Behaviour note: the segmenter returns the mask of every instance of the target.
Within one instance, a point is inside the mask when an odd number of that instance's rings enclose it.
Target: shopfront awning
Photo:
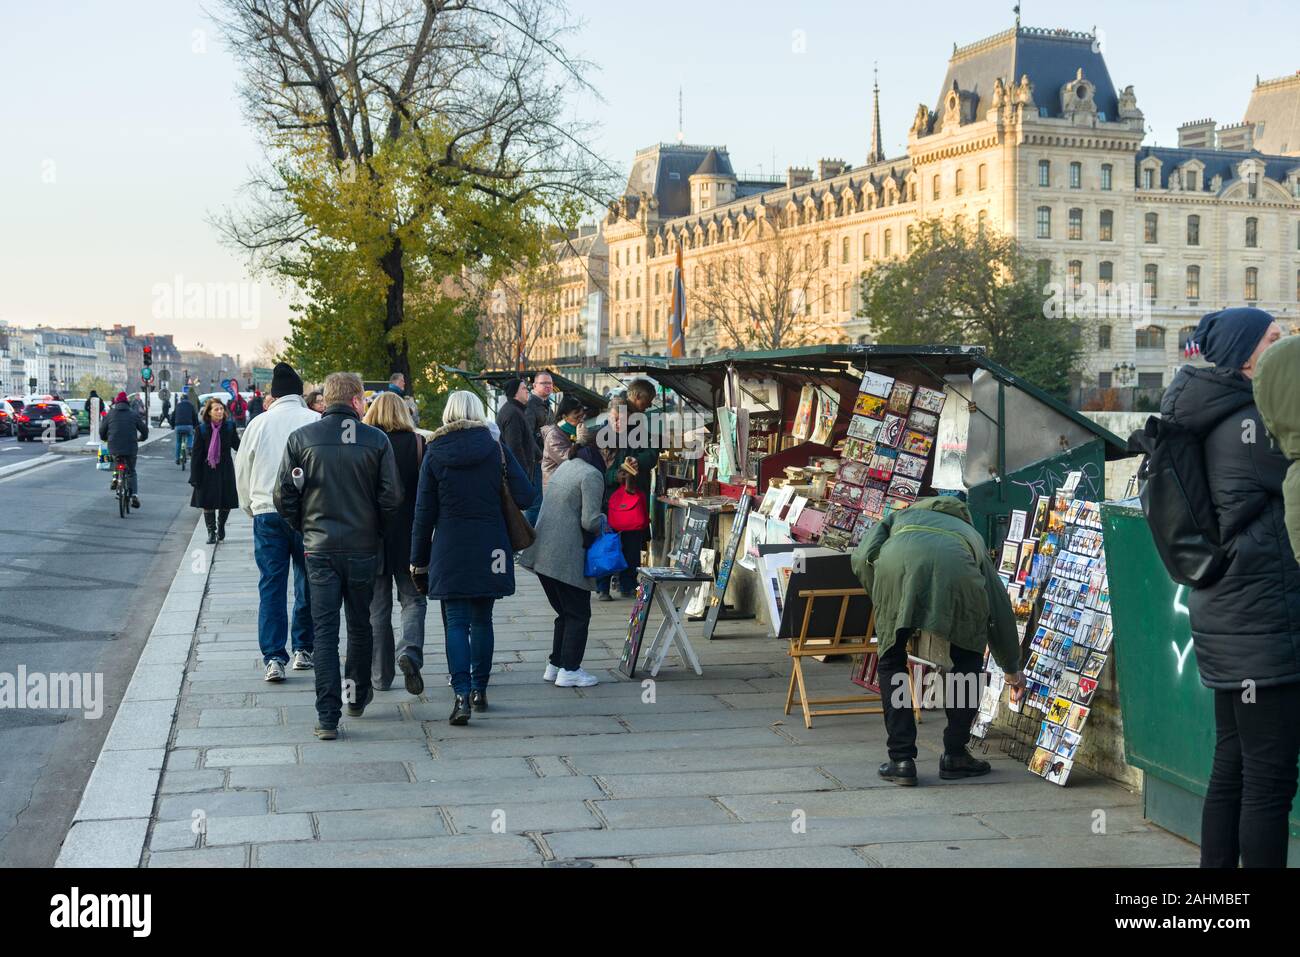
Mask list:
[[[606,398],[583,385],[549,369],[530,369],[524,374],[532,376],[544,371],[550,374],[557,390],[566,395],[573,395],[581,400],[589,416],[594,416],[604,411],[609,404]],[[507,380],[517,377],[521,374],[511,370],[475,372],[450,366],[442,366],[445,371],[452,374],[459,375],[471,384],[488,383],[499,391]]]

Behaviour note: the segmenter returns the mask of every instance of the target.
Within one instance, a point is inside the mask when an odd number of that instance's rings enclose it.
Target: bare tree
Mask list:
[[[822,272],[821,234],[796,235],[793,227],[780,225],[773,214],[760,220],[758,240],[737,250],[708,259],[698,267],[701,276],[688,291],[688,321],[697,339],[704,333],[716,348],[779,349],[809,344],[821,338],[827,326],[823,316],[830,310],[820,287]]]
[[[270,164],[247,185],[247,205],[216,220],[227,240],[248,252],[255,266],[294,275],[293,257],[339,249],[292,197],[296,179],[309,174],[302,161],[304,149],[316,149],[340,182],[374,184],[390,203],[357,227],[357,239],[341,245],[367,250],[385,286],[382,334],[390,370],[410,375],[411,364],[403,327],[409,269],[425,269],[414,281],[433,284],[469,265],[489,269],[497,237],[487,220],[494,211],[526,206],[562,217],[567,206],[588,197],[604,202],[611,170],[583,144],[588,128],[568,117],[567,106],[574,91],[590,91],[587,64],[567,55],[563,43],[574,27],[561,0],[222,0],[222,23],[243,73],[242,95],[248,116],[263,138]],[[452,199],[467,203],[458,220],[453,218]]]
[[[259,344],[252,357],[251,365],[256,367],[271,368],[278,362],[283,345],[281,340],[270,338],[266,338]]]

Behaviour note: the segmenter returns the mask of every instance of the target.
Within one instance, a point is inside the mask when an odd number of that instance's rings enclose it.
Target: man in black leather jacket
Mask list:
[[[299,428],[288,439],[274,496],[276,509],[290,526],[302,533],[315,638],[314,659],[318,717],[317,736],[328,741],[336,738],[342,704],[346,703],[349,716],[360,717],[373,696],[370,680],[373,636],[369,616],[384,521],[394,518],[403,498],[391,445],[385,433],[360,421],[365,406],[362,379],[353,373],[332,373],[324,383],[326,410],[319,421]],[[341,688],[338,651],[341,603],[347,616],[346,687]],[[294,470],[302,470],[297,482]]]
[[[125,460],[128,490],[132,497],[131,508],[140,508],[136,470],[138,442],[148,438],[147,420],[133,411],[124,392],[119,392],[109,413],[101,419],[99,427],[99,438],[107,443],[109,454],[115,458],[119,456]]]

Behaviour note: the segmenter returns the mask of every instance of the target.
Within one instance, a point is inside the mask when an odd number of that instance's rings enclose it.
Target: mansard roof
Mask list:
[[[1256,127],[1255,147],[1264,153],[1300,155],[1300,71],[1293,75],[1256,83],[1245,116],[1245,122]]]
[[[1142,161],[1152,156],[1160,160],[1160,188],[1167,188],[1170,174],[1177,168],[1192,159],[1200,160],[1204,167],[1199,186],[1201,191],[1208,191],[1210,182],[1217,174],[1225,184],[1237,177],[1237,167],[1244,159],[1255,158],[1263,161],[1265,168],[1264,177],[1283,184],[1290,172],[1300,166],[1300,160],[1295,156],[1266,155],[1256,150],[1246,151],[1153,147],[1143,147],[1136,155],[1134,167],[1136,184],[1140,186]]]
[[[1094,103],[1109,122],[1119,119],[1118,97],[1104,59],[1092,34],[1070,31],[1021,27],[1008,30],[954,51],[934,110],[940,118],[944,113],[944,102],[955,80],[960,90],[977,96],[974,114],[979,119],[990,109],[995,81],[1000,78],[1005,86],[1016,85],[1025,74],[1033,86],[1035,105],[1051,117],[1061,117],[1060,90],[1075,79],[1078,69],[1095,88]]]
[[[726,147],[717,147],[662,143],[639,151],[635,159],[629,176],[626,194],[633,197],[645,192],[654,195],[659,202],[659,215],[670,218],[688,215],[691,210],[689,177],[700,169],[711,153],[715,154],[715,162],[726,175],[733,175]]]

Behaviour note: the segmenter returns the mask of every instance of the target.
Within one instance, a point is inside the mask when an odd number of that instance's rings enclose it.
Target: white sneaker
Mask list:
[[[543,676],[545,681],[551,682],[555,682],[561,670],[548,662]]]
[[[285,672],[284,665],[276,659],[272,659],[267,665],[264,680],[268,682],[283,682],[285,679]]]
[[[600,680],[580,667],[573,671],[560,669],[554,684],[558,687],[590,687],[598,684]]]
[[[311,670],[313,667],[311,652],[299,651],[293,654],[291,667],[294,671]]]

